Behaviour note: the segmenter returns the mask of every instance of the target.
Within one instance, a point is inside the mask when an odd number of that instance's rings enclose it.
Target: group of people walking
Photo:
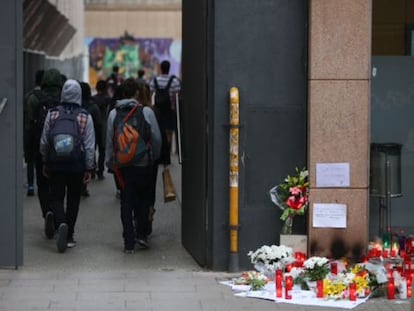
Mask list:
[[[25,96],[24,113],[24,153],[27,166],[28,196],[35,195],[34,179],[36,179],[37,193],[44,221],[44,231],[48,239],[56,238],[57,251],[61,253],[76,246],[75,229],[81,197],[90,195],[87,186],[92,178],[104,179],[105,165],[109,173],[113,173],[120,202],[120,215],[123,231],[124,252],[132,255],[137,247],[144,249],[149,248],[148,237],[152,232],[158,165],[170,165],[171,134],[175,127],[175,111],[177,95],[180,91],[180,82],[178,78],[169,75],[169,62],[164,60],[161,64],[161,74],[148,82],[144,79],[141,71],[139,77],[123,79],[117,74],[117,67],[113,68],[114,74],[107,79],[98,81],[94,97],[88,83],[67,78],[56,69],[36,72],[36,87]],[[154,93],[155,102],[151,100]]]

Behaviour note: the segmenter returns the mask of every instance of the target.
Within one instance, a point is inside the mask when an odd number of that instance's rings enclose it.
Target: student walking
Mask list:
[[[123,228],[124,252],[128,254],[134,253],[136,238],[139,247],[143,249],[148,248],[148,213],[152,201],[153,173],[153,161],[158,159],[161,146],[161,136],[156,118],[151,108],[142,106],[137,100],[138,92],[138,84],[134,78],[128,78],[123,83],[123,87],[125,99],[117,101],[116,106],[110,113],[108,119],[106,141],[106,162],[110,168],[114,170],[121,186],[121,220]],[[141,137],[142,141],[138,140],[132,141],[130,145],[126,136],[133,137]],[[134,227],[134,215],[137,215],[137,223]],[[127,150],[137,150],[130,155]],[[138,147],[141,141],[145,147]],[[127,135],[123,136],[126,131]]]
[[[63,86],[61,97],[61,104],[55,108],[50,110],[46,117],[40,143],[40,151],[44,165],[43,170],[44,176],[50,180],[51,190],[50,204],[58,230],[57,245],[57,250],[62,253],[68,248],[76,246],[74,238],[74,231],[79,209],[82,185],[90,182],[91,173],[95,168],[94,164],[95,148],[95,139],[92,119],[89,113],[81,107],[81,86],[76,80],[68,79]],[[66,210],[65,207],[65,196],[66,198]]]
[[[62,85],[62,75],[58,70],[53,68],[45,71],[41,84],[41,91],[36,95],[32,93],[27,100],[26,111],[25,128],[31,141],[30,148],[32,148],[35,165],[37,192],[43,218],[44,218],[44,229],[46,237],[49,239],[53,238],[55,232],[50,204],[50,199],[51,195],[50,190],[50,184],[49,179],[43,176],[43,163],[39,147],[44,124],[46,116],[49,110],[59,104]]]

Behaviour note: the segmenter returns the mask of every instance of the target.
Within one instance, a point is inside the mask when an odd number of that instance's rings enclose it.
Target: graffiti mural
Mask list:
[[[170,73],[181,77],[181,41],[165,38],[90,38],[86,41],[89,51],[89,82],[93,87],[99,79],[106,79],[110,74],[114,65],[119,66],[119,72],[124,78],[133,77],[137,77],[137,72],[140,68],[145,70],[145,78],[149,80],[154,76],[159,74],[159,64],[164,60],[168,60],[171,64]]]

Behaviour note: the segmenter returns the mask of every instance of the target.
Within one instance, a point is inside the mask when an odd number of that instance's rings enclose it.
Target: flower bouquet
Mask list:
[[[250,258],[252,264],[254,265],[255,269],[262,273],[270,279],[274,279],[275,271],[279,269],[284,270],[285,266],[290,264],[294,262],[293,252],[292,248],[282,245],[278,246],[274,245],[269,246],[265,245],[255,251],[251,251],[247,254]]]
[[[261,273],[256,271],[247,271],[242,273],[242,275],[238,278],[233,279],[234,284],[239,285],[250,285],[251,289],[254,290],[259,290],[263,288],[266,284],[268,282],[268,278]]]
[[[315,281],[324,279],[328,274],[330,272],[329,261],[327,258],[314,256],[309,258],[305,261],[303,265],[304,269],[304,276],[310,281]]]
[[[296,173],[293,177],[289,175],[285,178],[284,182],[274,187],[270,191],[270,195],[272,200],[283,212],[280,219],[286,222],[282,230],[282,234],[291,234],[294,215],[304,215],[309,202],[308,201],[309,191],[308,172],[305,168],[300,171],[296,167]]]

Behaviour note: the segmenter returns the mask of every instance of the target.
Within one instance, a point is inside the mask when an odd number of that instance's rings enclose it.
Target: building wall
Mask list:
[[[407,38],[407,26],[414,27],[414,1],[410,0],[395,0],[391,1],[387,0],[373,0],[373,30],[372,55],[406,55],[408,42]]]
[[[121,36],[126,31],[135,37],[144,38],[164,38],[181,39],[181,20],[182,16],[180,7],[168,9],[156,8],[149,9],[144,7],[116,8],[110,10],[89,8],[87,7],[85,13],[85,37],[91,37],[112,38]]]
[[[49,0],[49,2],[56,6],[59,11],[68,18],[70,24],[76,29],[76,33],[67,45],[62,53],[59,58],[68,58],[75,57],[81,55],[85,53],[84,44],[84,39],[85,35],[84,28],[84,14],[85,8],[83,0]]]

